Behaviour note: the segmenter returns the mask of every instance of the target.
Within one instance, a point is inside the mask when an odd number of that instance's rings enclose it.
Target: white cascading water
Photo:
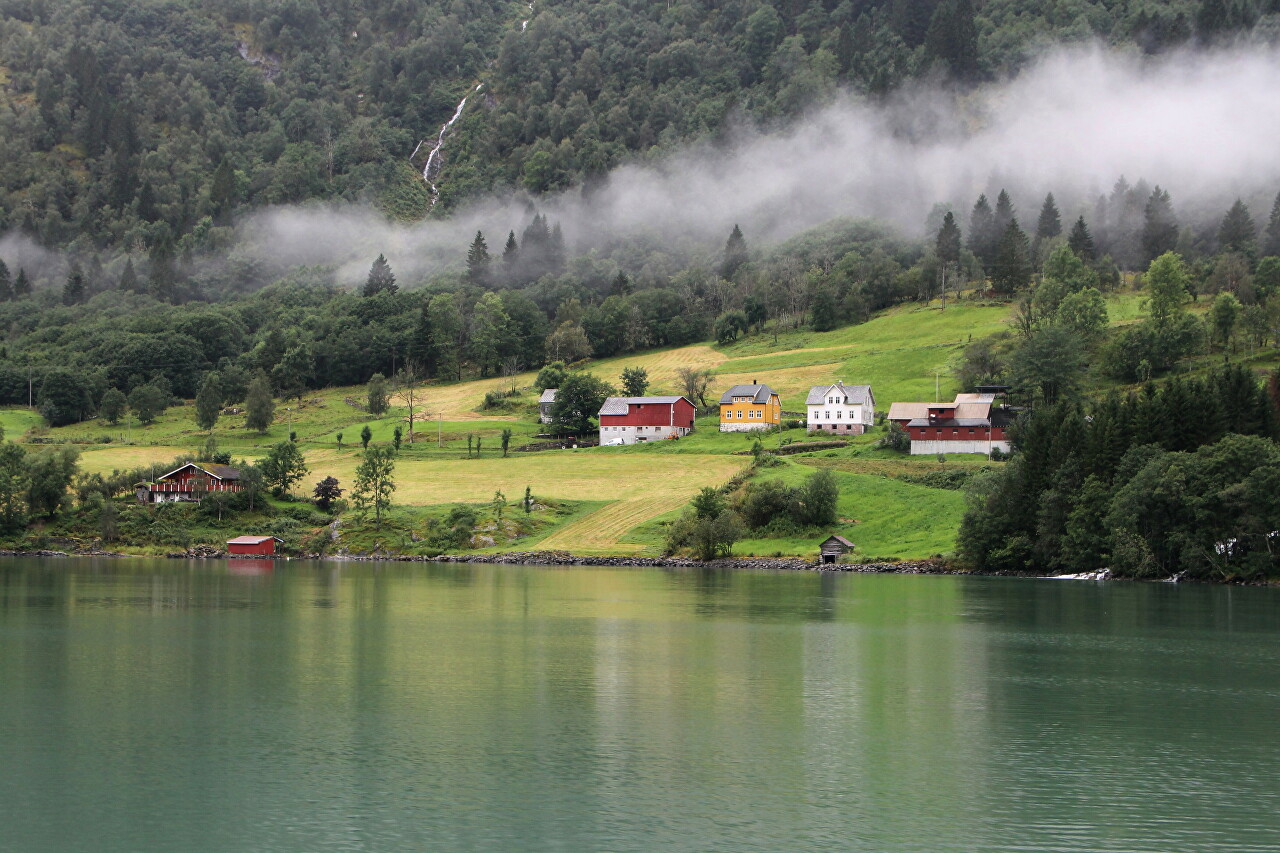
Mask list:
[[[461,117],[469,96],[460,101],[451,119],[442,126],[438,135],[434,148],[430,151],[422,172],[423,179],[429,186],[431,193],[431,204],[433,207],[438,198],[438,191],[432,176],[439,171],[440,153],[444,143],[447,132]],[[416,146],[410,157],[410,162],[416,158],[421,148],[428,141],[424,138]],[[530,19],[526,19],[521,22],[521,31],[524,32],[527,28]],[[529,2],[527,7],[532,16],[534,6],[533,2]],[[483,83],[479,83],[472,92],[478,92],[482,89]]]

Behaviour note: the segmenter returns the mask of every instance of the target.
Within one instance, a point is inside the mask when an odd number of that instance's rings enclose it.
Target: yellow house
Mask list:
[[[767,385],[752,384],[732,386],[720,399],[720,431],[724,432],[762,430],[780,425],[782,411],[780,397]]]

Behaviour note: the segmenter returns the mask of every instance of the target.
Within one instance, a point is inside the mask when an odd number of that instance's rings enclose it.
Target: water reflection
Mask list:
[[[1270,590],[934,577],[287,562],[248,575],[229,563],[142,561],[9,561],[0,570],[0,811],[15,850],[116,850],[514,849],[527,850],[1263,850],[1280,834],[1272,727],[1280,706],[1280,597]]]

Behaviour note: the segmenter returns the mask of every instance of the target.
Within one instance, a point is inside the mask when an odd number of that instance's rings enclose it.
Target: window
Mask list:
[[[837,420],[842,418],[842,413],[840,410],[836,410],[835,416]]]
[[[828,411],[824,411],[823,415],[823,419],[826,420],[830,420],[830,412]]]

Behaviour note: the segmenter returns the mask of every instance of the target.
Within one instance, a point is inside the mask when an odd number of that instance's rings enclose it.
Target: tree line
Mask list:
[[[1275,485],[1280,482],[1277,409],[1280,389],[1273,373],[1262,384],[1248,368],[1231,364],[1200,377],[1172,378],[1160,387],[1147,383],[1140,392],[1090,402],[1074,399],[1036,407],[1020,416],[1010,435],[1016,454],[1003,468],[978,475],[970,486],[967,509],[958,538],[961,557],[984,569],[1021,571],[1029,567],[1058,571],[1086,572],[1109,568],[1117,574],[1141,577],[1176,575],[1217,579],[1274,575],[1280,567],[1280,510]]]

